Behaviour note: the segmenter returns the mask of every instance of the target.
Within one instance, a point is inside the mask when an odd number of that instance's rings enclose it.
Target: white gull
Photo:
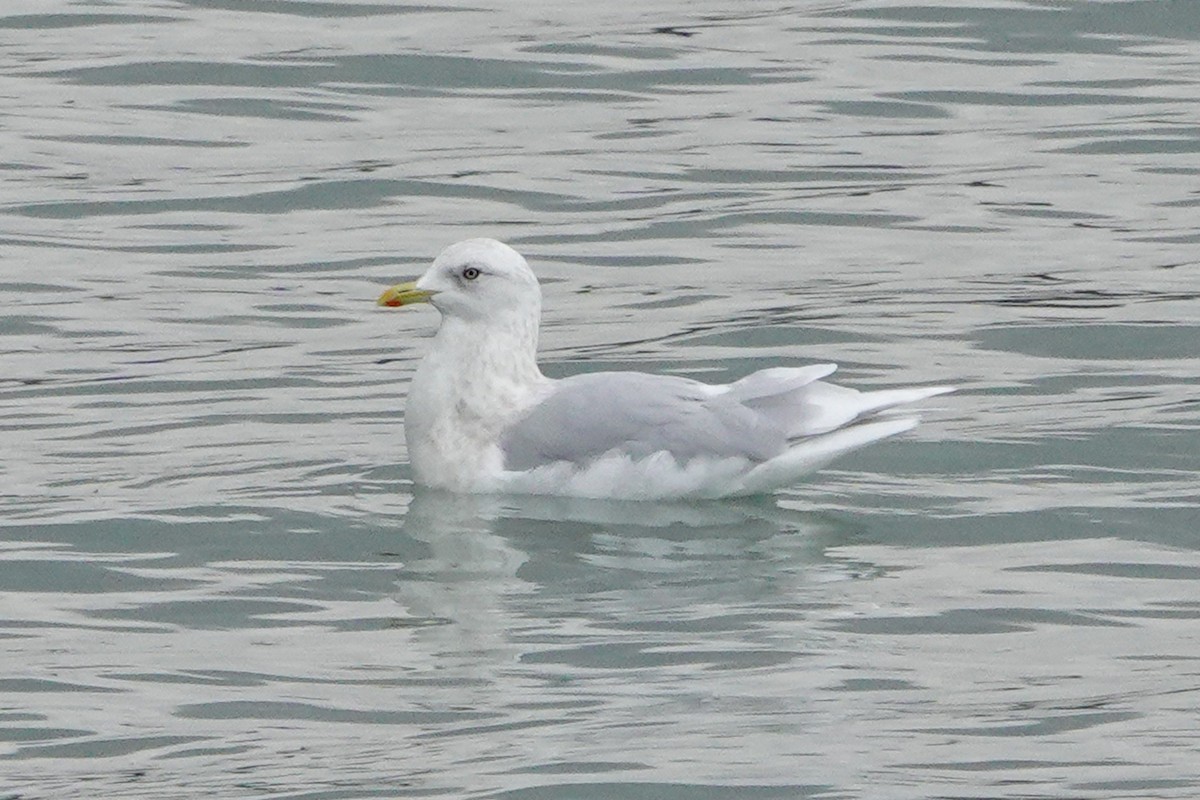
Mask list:
[[[541,303],[539,283],[520,253],[493,239],[471,239],[447,247],[420,279],[391,287],[380,296],[378,305],[396,307],[429,301],[443,316],[432,346],[415,373],[409,391],[403,427],[416,483],[457,492],[542,494],[623,499],[712,498],[763,494],[787,487],[839,455],[916,426],[915,416],[888,416],[895,407],[954,390],[938,386],[862,392],[821,381],[837,369],[834,364],[767,368],[727,385],[712,385],[681,377],[632,372],[596,372],[555,380],[543,376],[536,362]]]

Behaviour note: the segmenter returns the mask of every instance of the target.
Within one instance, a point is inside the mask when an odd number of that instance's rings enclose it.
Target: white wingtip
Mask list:
[[[820,468],[841,455],[876,441],[910,430],[918,424],[919,419],[914,416],[902,417],[891,417],[858,424],[800,442],[782,454],[759,465],[746,474],[734,495],[746,495],[763,493],[794,484],[799,478]]]

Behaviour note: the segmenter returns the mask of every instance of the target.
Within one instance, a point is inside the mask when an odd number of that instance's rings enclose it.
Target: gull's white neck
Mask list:
[[[502,314],[482,321],[444,315],[430,350],[416,371],[410,387],[405,416],[405,432],[410,460],[418,481],[426,485],[459,490],[480,490],[488,477],[496,475],[503,469],[503,458],[498,445],[502,432],[512,421],[542,397],[549,384],[537,366],[538,313]]]

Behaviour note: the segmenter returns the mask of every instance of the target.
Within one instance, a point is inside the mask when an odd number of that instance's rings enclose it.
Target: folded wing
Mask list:
[[[521,472],[556,464],[586,469],[608,454],[636,461],[666,452],[680,467],[707,462],[735,465],[733,474],[723,467],[720,487],[700,480],[696,490],[705,496],[754,494],[785,486],[843,453],[913,427],[916,417],[879,416],[882,411],[953,390],[944,386],[861,392],[821,381],[837,368],[831,364],[798,368],[774,368],[758,371],[730,385],[714,386],[679,377],[630,372],[602,372],[576,376],[556,382],[548,395],[512,424],[502,435],[501,446],[506,470]]]
[[[758,463],[776,456],[787,447],[784,431],[768,416],[730,398],[719,388],[680,377],[628,372],[602,372],[575,376],[556,382],[550,394],[507,429],[500,442],[507,470],[527,470],[559,461],[583,465],[611,452],[637,459],[666,451],[682,464],[700,457],[713,459],[742,458]]]

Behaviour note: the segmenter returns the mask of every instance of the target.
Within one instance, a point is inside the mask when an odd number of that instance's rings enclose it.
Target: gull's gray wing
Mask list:
[[[742,404],[728,392],[714,392],[713,388],[685,378],[632,372],[601,372],[574,376],[556,382],[550,394],[504,431],[501,441],[506,470],[526,470],[554,462],[585,464],[612,450],[636,459],[666,450],[682,463],[698,457],[721,458],[740,457],[758,463],[780,454],[786,447],[787,433],[769,417]]]

